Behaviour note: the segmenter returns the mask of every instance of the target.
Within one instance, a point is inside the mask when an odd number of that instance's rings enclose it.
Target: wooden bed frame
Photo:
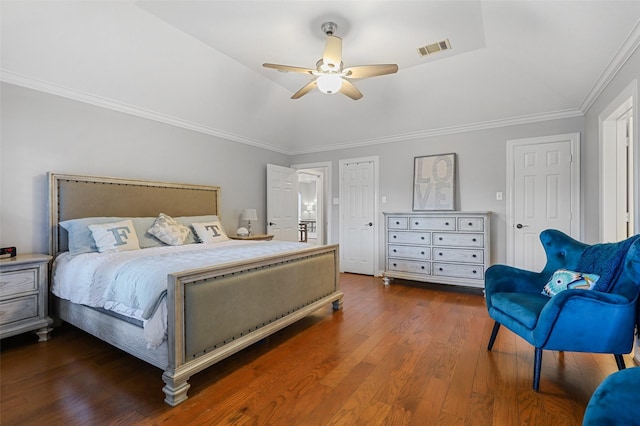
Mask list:
[[[168,275],[168,339],[155,350],[147,350],[142,327],[91,308],[53,297],[55,316],[163,370],[165,402],[173,407],[186,400],[190,376],[268,336],[331,302],[334,310],[341,309],[343,294],[339,288],[339,254],[337,245],[306,248],[293,254],[269,256],[179,272]],[[53,256],[68,249],[66,232],[58,223],[64,220],[87,217],[154,217],[162,212],[174,217],[218,214],[220,198],[219,187],[103,177],[49,173],[50,193],[50,251]]]

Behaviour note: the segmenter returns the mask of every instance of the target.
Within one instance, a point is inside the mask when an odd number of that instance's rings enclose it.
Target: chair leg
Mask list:
[[[501,324],[496,321],[494,324],[493,328],[488,345],[488,351],[491,351],[493,346],[498,332]]]
[[[623,357],[621,354],[614,354],[614,355],[618,369],[621,370],[625,369],[626,367]]]
[[[541,348],[535,347],[534,364],[533,385],[533,389],[537,392],[539,391],[539,387],[540,375],[541,368],[542,354],[543,350]]]

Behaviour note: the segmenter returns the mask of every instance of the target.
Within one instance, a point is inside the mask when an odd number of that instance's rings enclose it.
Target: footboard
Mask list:
[[[185,400],[189,385],[187,381],[191,375],[215,363],[268,336],[316,310],[327,303],[333,303],[334,309],[340,309],[343,295],[339,288],[338,245],[309,248],[292,254],[262,257],[251,261],[235,262],[217,266],[171,274],[168,278],[168,334],[169,364],[163,375],[166,385],[163,389],[166,395],[165,402],[174,406]]]

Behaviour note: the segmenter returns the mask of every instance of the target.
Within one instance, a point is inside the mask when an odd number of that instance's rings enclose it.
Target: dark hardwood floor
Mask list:
[[[344,310],[334,313],[330,306],[192,377],[188,401],[172,409],[163,402],[161,371],[69,325],[56,329],[48,342],[38,344],[33,333],[3,339],[0,355],[0,422],[4,425],[208,424],[341,425],[580,425],[588,399],[601,381],[617,369],[612,355],[544,352],[539,394],[531,389],[533,348],[503,327],[491,353],[486,348],[492,325],[480,293],[456,291],[449,287],[418,285],[399,281],[386,288],[380,278],[343,274]],[[628,366],[633,364],[631,355],[624,356]]]

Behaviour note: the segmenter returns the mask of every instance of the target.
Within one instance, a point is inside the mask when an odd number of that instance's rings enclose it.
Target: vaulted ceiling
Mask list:
[[[480,128],[582,115],[616,70],[640,42],[640,1],[322,1],[142,1],[48,2],[2,1],[2,80],[38,89],[234,140],[291,154],[421,137]],[[311,80],[311,76],[262,68],[266,62],[313,68],[324,50],[325,36],[319,27],[328,20],[338,24],[336,35],[342,37],[344,66],[396,62],[400,70],[395,74],[353,81],[365,96],[356,102],[340,94],[330,95],[314,92],[294,101],[289,96]],[[421,58],[417,48],[447,38],[452,50]]]

